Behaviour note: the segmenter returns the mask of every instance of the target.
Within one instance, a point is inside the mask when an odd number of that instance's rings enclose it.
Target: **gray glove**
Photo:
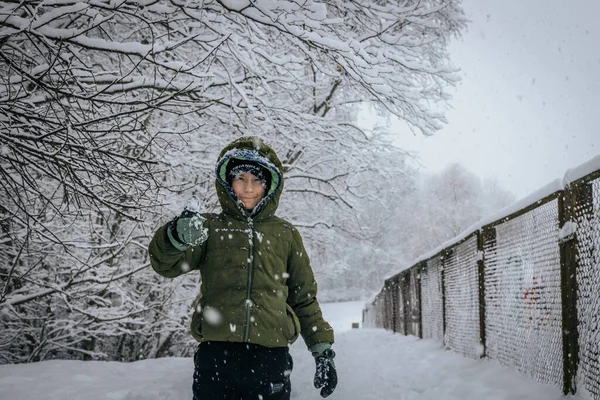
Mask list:
[[[191,246],[197,246],[202,244],[208,239],[208,229],[204,227],[204,222],[207,220],[203,216],[195,212],[185,209],[182,214],[171,222],[167,230],[167,235],[174,247],[181,251],[185,250]]]

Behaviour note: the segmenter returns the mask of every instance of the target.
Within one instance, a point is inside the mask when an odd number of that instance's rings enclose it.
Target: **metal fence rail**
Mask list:
[[[364,309],[363,326],[384,328],[437,341],[450,349],[470,358],[488,357],[514,368],[538,381],[556,385],[566,394],[575,393],[578,388],[586,390],[593,400],[600,400],[600,169],[570,183],[567,187],[484,226],[424,261],[418,263],[385,281],[383,289]]]

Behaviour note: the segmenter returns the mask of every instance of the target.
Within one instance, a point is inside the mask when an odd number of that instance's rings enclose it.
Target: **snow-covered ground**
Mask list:
[[[377,329],[351,329],[351,323],[360,321],[363,302],[323,304],[323,313],[336,330],[336,360],[340,384],[330,399],[359,400],[497,400],[537,399],[552,400],[564,399],[558,388],[537,383],[501,366],[497,362],[486,360],[469,360],[442,349],[438,344]],[[148,360],[126,364],[115,362],[49,361],[33,364],[0,366],[0,400],[191,400],[192,359],[172,358],[170,359]],[[290,349],[295,360],[292,376],[293,400],[316,400],[321,398],[312,385],[314,362],[301,340]],[[576,396],[571,400],[582,400]]]

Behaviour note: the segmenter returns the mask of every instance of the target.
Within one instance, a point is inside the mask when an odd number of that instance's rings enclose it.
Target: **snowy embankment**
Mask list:
[[[472,400],[563,399],[559,389],[555,387],[536,383],[490,360],[474,361],[444,350],[438,344],[377,329],[351,329],[351,323],[360,321],[363,301],[355,302],[323,304],[325,317],[330,320],[337,333],[334,348],[338,355],[336,359],[340,383],[331,399],[360,400]],[[0,400],[68,400],[72,399],[103,400],[191,400],[191,379],[193,364],[191,359],[170,358],[135,362],[128,364],[113,362],[50,361],[24,365],[0,365]],[[291,349],[294,360],[294,370],[292,374],[293,400],[320,400],[317,390],[312,387],[312,375],[314,371],[314,361],[300,340]]]

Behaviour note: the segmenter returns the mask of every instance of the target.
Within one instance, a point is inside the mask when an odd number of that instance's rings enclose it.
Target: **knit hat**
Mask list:
[[[231,186],[234,178],[245,173],[250,173],[258,178],[267,192],[269,190],[271,183],[271,173],[264,167],[254,161],[234,158],[232,158],[228,163],[226,167],[226,177],[227,183]]]

